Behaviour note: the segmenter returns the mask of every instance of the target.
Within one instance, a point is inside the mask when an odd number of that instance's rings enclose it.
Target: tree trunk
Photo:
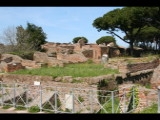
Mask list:
[[[130,55],[133,56],[133,49],[134,51],[133,46],[133,42],[130,42]]]

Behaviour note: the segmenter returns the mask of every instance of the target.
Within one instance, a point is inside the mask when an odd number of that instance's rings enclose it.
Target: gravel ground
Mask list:
[[[28,113],[27,110],[14,110],[16,109],[12,107],[8,109],[3,109],[1,106],[0,109],[0,114],[3,113]]]
[[[3,109],[1,106],[0,109],[0,114],[8,113],[11,114],[9,113],[18,114],[23,113],[21,114],[25,113],[28,114],[26,113],[31,114],[35,114],[33,113],[31,113],[26,110],[16,110],[14,109],[16,108],[12,107],[8,109]],[[45,112],[37,112],[39,113],[35,113],[36,114],[40,114]]]

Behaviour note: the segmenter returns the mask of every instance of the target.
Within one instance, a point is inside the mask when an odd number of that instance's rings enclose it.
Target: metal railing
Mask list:
[[[118,90],[110,91],[101,90],[89,89],[75,88],[61,87],[55,86],[57,87],[50,86],[34,85],[14,84],[8,84],[1,82],[0,85],[0,105],[2,106],[9,105],[15,107],[15,108],[19,106],[24,107],[28,109],[33,106],[38,106],[40,110],[40,112],[45,111],[43,112],[64,113],[99,113],[97,114],[104,113],[133,113],[137,108],[136,98],[136,93],[134,89],[123,88]],[[158,104],[158,112],[160,112],[160,104]],[[160,102],[160,97],[158,97],[157,101],[159,100]],[[160,96],[160,92],[158,92],[158,96]]]

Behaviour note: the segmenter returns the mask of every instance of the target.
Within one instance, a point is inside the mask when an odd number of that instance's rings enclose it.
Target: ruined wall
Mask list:
[[[25,67],[21,65],[23,64],[19,63],[10,63],[8,64],[7,65],[5,73],[6,72],[12,72],[20,69],[24,69]]]
[[[93,50],[86,50],[82,51],[82,54],[87,58],[93,58]]]
[[[100,59],[101,57],[101,51],[100,47],[95,45],[96,46],[92,46],[93,52],[93,59]]]
[[[143,109],[148,107],[152,105],[153,103],[157,102],[157,90],[149,89],[146,88],[142,86],[137,86],[138,90],[138,99],[137,97],[138,101],[138,104],[134,112],[135,113],[142,111]],[[124,85],[119,85],[119,95],[121,98],[121,106],[120,104],[121,109],[125,109],[123,108],[127,106],[123,106],[124,102],[126,103],[126,102],[130,100],[128,99],[127,98],[128,94],[133,86],[136,86],[133,84],[122,84]],[[123,98],[124,94],[126,95],[125,99]]]
[[[73,50],[74,48],[74,46],[72,45],[60,45],[60,47],[69,49]]]
[[[159,59],[155,59],[157,60],[154,60],[150,62],[142,63],[128,64],[127,63],[119,64],[118,68],[119,70],[119,72],[124,73],[133,73],[139,71],[150,69],[155,69],[159,64]]]
[[[118,48],[109,47],[104,45],[90,44],[86,44],[82,43],[84,44],[77,42],[79,43],[71,44],[65,44],[51,43],[47,43],[43,45],[42,44],[42,48],[46,49],[47,50],[47,54],[49,54],[49,55],[53,53],[64,53],[62,54],[66,53],[70,54],[75,53],[79,53],[83,52],[85,56],[88,58],[92,58],[93,60],[97,60],[101,59],[102,55],[105,54],[109,54],[109,57],[112,57],[119,56],[120,53],[117,52],[121,52],[118,49]],[[88,51],[92,50],[93,52],[91,56],[91,52],[89,53],[85,52],[85,54],[84,51]]]
[[[119,48],[114,47],[110,47],[109,49],[108,47],[109,51],[108,53],[110,58],[120,56],[120,52]]]
[[[152,69],[156,68],[159,64],[159,59],[156,59],[156,60],[149,62],[145,63],[141,63],[131,64],[127,65],[129,71],[131,72],[135,72],[143,70]]]
[[[160,87],[160,64],[155,70],[154,68],[154,72],[153,75],[151,79],[151,86],[153,89],[157,89],[158,87],[159,85]]]
[[[57,59],[59,60],[63,60],[71,62],[69,63],[73,63],[86,62],[88,59],[82,54],[67,54],[69,55],[63,54],[57,54]]]

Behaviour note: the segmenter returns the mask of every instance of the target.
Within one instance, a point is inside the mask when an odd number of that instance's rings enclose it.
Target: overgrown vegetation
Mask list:
[[[14,110],[26,110],[25,106],[16,106],[16,109]]]
[[[151,84],[150,83],[146,83],[145,86],[145,88],[151,89]]]
[[[149,107],[146,108],[140,112],[138,113],[157,113],[158,109],[158,104],[155,103]]]
[[[6,109],[8,109],[12,107],[11,105],[5,105],[1,108]]]
[[[81,103],[85,100],[84,99],[83,97],[79,95],[78,98],[78,99]]]
[[[47,102],[42,105],[43,107],[43,109],[49,109],[47,110],[51,109],[49,110],[54,110],[54,108],[59,108],[62,104],[58,96],[57,97],[56,102],[55,100],[55,96],[53,97],[48,101],[50,102]]]
[[[113,103],[112,99],[108,100],[107,102],[103,104],[103,108],[105,109],[100,109],[98,112],[98,114],[109,113],[120,113],[120,110],[118,106],[119,106],[119,99],[117,98],[118,99],[114,99],[114,103],[112,107],[112,101]]]
[[[36,69],[29,70],[25,69],[26,70],[19,70],[11,73],[14,74],[22,74],[37,75],[48,76],[52,76],[54,78],[58,76],[59,77],[65,76],[80,77],[91,77],[103,75],[110,74],[115,74],[119,73],[118,69],[104,68],[105,67],[101,64],[89,63],[81,63],[77,64],[69,64],[64,67],[58,67],[60,66],[52,67],[44,67]]]
[[[115,61],[119,59],[119,60],[123,60],[123,62],[125,62],[129,64],[139,63],[146,62],[150,62],[154,60],[159,59],[159,55],[147,54],[145,55],[141,56],[143,57],[138,58],[128,57],[130,56],[126,57],[123,57],[113,58],[113,61]]]
[[[128,112],[134,109],[138,106],[139,102],[138,92],[138,88],[135,86],[133,86],[130,90],[130,92],[128,96],[130,99],[127,112]]]
[[[40,112],[40,110],[39,106],[31,106],[28,110],[28,112],[34,113],[39,112]]]
[[[15,52],[10,52],[10,54],[17,55],[24,59],[33,60],[33,55],[35,51],[26,51],[28,52],[24,51],[13,51]]]

